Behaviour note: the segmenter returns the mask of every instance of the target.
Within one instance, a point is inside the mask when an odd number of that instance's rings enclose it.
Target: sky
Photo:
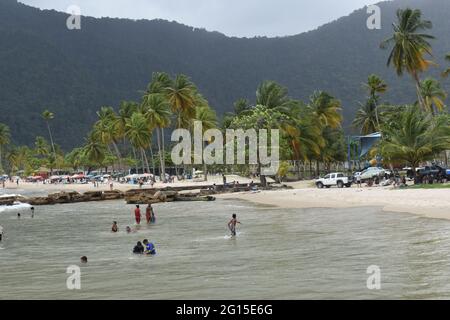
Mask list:
[[[53,9],[66,12],[68,7],[76,4],[81,10],[82,15],[98,17],[115,17],[137,19],[162,19],[174,21],[198,28],[204,28],[210,31],[218,31],[229,36],[245,37],[264,36],[270,37],[291,35],[300,33],[314,29],[326,23],[348,14],[367,5],[379,2],[379,0],[18,0],[23,3],[44,9]]]

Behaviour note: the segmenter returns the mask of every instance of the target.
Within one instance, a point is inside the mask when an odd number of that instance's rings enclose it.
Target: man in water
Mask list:
[[[139,242],[141,241],[137,242],[137,244],[133,249],[133,253],[136,254],[143,254],[145,249],[141,242]]]
[[[0,224],[0,243],[2,241],[3,237],[3,228]]]
[[[132,232],[132,230],[128,225],[126,228],[126,231],[128,234]]]
[[[19,212],[17,215],[18,219],[22,218],[21,217],[21,214]]]
[[[86,256],[82,256],[80,259],[80,260],[82,264],[86,264],[88,261],[87,257]]]
[[[156,253],[155,247],[153,243],[149,242],[146,238],[143,242],[143,243],[145,246],[145,254],[150,255],[155,255]]]
[[[233,213],[232,218],[228,224],[228,228],[230,229],[231,233],[232,236],[236,236],[236,226],[237,224],[241,224],[242,223],[238,221],[237,218],[236,214],[234,214]]]
[[[146,209],[146,218],[147,224],[150,224],[151,223],[152,211],[153,211],[151,205],[152,204],[148,204],[147,208]]]
[[[119,231],[118,226],[116,221],[113,221],[112,230],[113,233],[117,233]]]
[[[34,207],[32,207],[30,208],[31,212],[31,217],[34,218]]]
[[[136,223],[137,224],[139,225],[141,220],[141,214],[139,205],[136,205],[136,207],[134,211]]]

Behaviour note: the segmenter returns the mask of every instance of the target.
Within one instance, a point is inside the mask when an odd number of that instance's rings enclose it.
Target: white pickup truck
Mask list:
[[[330,173],[332,174],[328,174],[324,177],[316,180],[315,183],[318,188],[325,188],[323,187],[329,188],[332,186],[336,186],[340,188],[347,187],[351,187],[353,181],[342,173]]]

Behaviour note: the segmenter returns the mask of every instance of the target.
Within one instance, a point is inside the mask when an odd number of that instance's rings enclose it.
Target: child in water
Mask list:
[[[155,247],[153,243],[149,242],[146,238],[143,242],[143,243],[145,246],[145,254],[150,255],[155,255],[156,253]]]
[[[236,236],[236,226],[237,224],[241,224],[242,223],[238,221],[237,218],[236,214],[234,214],[233,213],[232,218],[228,224],[228,228],[229,228],[233,237]]]
[[[119,231],[118,226],[116,221],[113,221],[112,230],[113,233],[115,233]]]

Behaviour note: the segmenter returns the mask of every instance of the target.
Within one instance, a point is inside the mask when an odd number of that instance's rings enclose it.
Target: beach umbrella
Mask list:
[[[62,177],[54,175],[50,177],[50,180],[57,180],[61,178]]]

